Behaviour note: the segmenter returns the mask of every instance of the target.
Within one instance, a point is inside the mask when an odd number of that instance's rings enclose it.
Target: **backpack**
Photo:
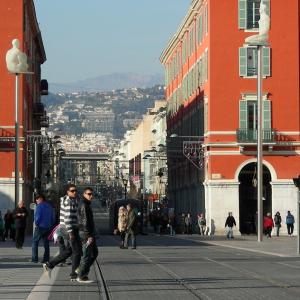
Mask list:
[[[277,225],[280,225],[281,221],[281,217],[279,215],[275,215],[274,219],[274,223]]]

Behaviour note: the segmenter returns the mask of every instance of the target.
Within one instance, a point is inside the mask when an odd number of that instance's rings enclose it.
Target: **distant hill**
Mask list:
[[[162,74],[148,75],[139,74],[131,73],[115,73],[113,74],[103,75],[95,78],[91,78],[75,82],[66,83],[62,84],[58,83],[49,83],[49,89],[51,93],[56,93],[63,92],[67,93],[76,92],[86,91],[90,92],[97,91],[105,91],[117,89],[122,89],[126,88],[137,87],[142,88],[151,87],[158,84],[163,84],[164,79]]]

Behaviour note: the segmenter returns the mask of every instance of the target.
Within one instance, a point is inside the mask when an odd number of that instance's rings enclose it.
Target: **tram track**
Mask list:
[[[94,269],[97,280],[98,287],[101,298],[101,299],[105,300],[109,300],[112,299],[110,294],[108,286],[104,277],[100,262],[99,263],[99,259],[96,259],[94,266]]]

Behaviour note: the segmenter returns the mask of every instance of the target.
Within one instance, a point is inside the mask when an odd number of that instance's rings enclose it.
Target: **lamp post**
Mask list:
[[[19,50],[20,43],[18,39],[14,39],[12,42],[12,48],[7,51],[6,56],[6,62],[7,68],[10,73],[15,75],[15,208],[19,200],[19,161],[19,74],[33,74],[33,72],[28,72],[27,55]]]
[[[267,13],[267,9],[265,4],[261,0],[260,7],[260,11],[259,30],[259,34],[253,35],[246,38],[245,41],[246,44],[257,48],[257,57],[258,55],[257,64],[257,104],[258,114],[257,137],[257,201],[258,223],[258,242],[262,242],[263,232],[263,194],[263,166],[262,162],[263,150],[263,137],[262,124],[263,120],[262,113],[263,115],[262,102],[262,50],[264,46],[268,46],[269,33],[270,27],[270,18]]]
[[[122,178],[123,183],[124,187],[124,195],[126,201],[127,198],[127,191],[128,179],[124,178]]]

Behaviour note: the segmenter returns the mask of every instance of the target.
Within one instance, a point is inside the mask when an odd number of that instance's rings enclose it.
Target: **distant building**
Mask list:
[[[178,153],[183,151],[183,141],[201,141],[200,135],[204,137],[204,161],[199,161],[200,172],[187,160],[169,155],[169,192],[174,201],[176,212],[205,213],[210,233],[224,233],[224,225],[227,214],[231,210],[237,221],[237,228],[241,233],[254,232],[255,215],[257,208],[256,183],[257,179],[256,158],[257,128],[257,69],[256,65],[257,53],[255,48],[244,45],[245,37],[258,32],[258,25],[260,0],[194,0],[182,24],[161,55],[161,61],[166,71],[166,95],[168,103],[167,125],[168,135],[177,134],[177,145]],[[270,0],[262,0],[267,6],[267,10],[271,17],[270,46],[263,49],[263,135],[264,142],[263,161],[264,166],[263,177],[263,213],[280,211],[283,216],[290,209],[296,216],[297,191],[291,179],[300,173],[300,111],[299,88],[299,0],[280,1]],[[196,138],[180,138],[180,136],[199,136]]]
[[[32,145],[26,138],[28,131],[40,129],[43,124],[45,113],[44,107],[40,100],[41,72],[41,66],[46,60],[46,56],[40,30],[38,24],[33,0],[0,0],[0,34],[1,38],[0,51],[1,62],[0,67],[0,159],[1,163],[0,174],[0,210],[4,211],[9,208],[13,208],[15,204],[14,194],[15,186],[14,175],[15,167],[14,139],[15,133],[15,76],[8,73],[4,60],[7,50],[12,47],[11,43],[14,38],[20,39],[20,48],[28,55],[29,70],[35,73],[32,75],[20,75],[19,113],[20,135],[20,198],[24,200],[28,203],[32,201],[33,159]]]
[[[84,112],[85,119],[84,122],[84,126],[87,130],[92,131],[104,133],[105,132],[112,132],[113,130],[114,125],[115,115],[112,111],[107,111],[104,110],[100,111]]]

